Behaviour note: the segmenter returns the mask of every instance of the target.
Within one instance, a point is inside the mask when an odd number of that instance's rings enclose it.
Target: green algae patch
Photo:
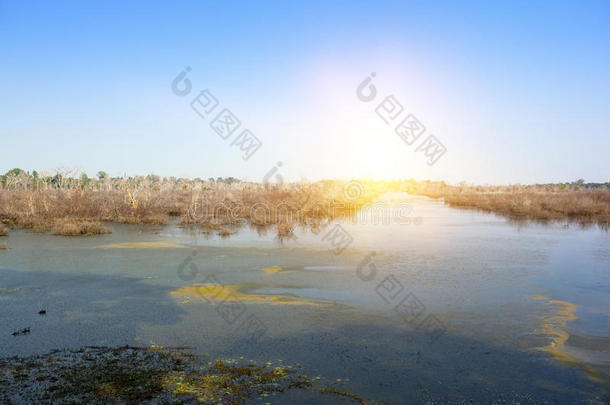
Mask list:
[[[327,386],[316,386],[313,379],[298,373],[291,366],[275,365],[271,362],[259,365],[252,361],[245,365],[235,359],[214,359],[183,352],[184,348],[139,348],[126,346],[117,348],[89,347],[75,351],[63,350],[44,355],[25,357],[0,358],[0,403],[91,403],[95,404],[116,403],[181,404],[205,403],[242,404],[249,398],[271,396],[290,390],[304,390],[349,398],[359,403],[366,403],[363,399],[354,394]]]
[[[288,294],[272,294],[254,293],[260,286],[252,284],[228,284],[224,285],[208,283],[197,283],[192,285],[179,288],[171,292],[171,296],[179,296],[187,298],[202,298],[206,300],[223,301],[241,301],[254,304],[285,305],[297,305],[320,306],[334,305],[336,304],[320,301],[315,301]]]

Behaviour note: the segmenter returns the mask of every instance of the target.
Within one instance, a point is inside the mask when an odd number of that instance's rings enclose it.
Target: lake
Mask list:
[[[490,214],[450,208],[438,200],[411,196],[387,195],[386,205],[409,204],[408,217],[397,220],[360,215],[357,219],[334,223],[316,232],[298,228],[292,240],[278,240],[272,229],[265,233],[246,227],[225,238],[172,224],[165,226],[112,225],[112,235],[70,238],[14,230],[2,240],[9,248],[0,252],[0,356],[46,353],[53,349],[92,346],[190,346],[193,352],[260,362],[271,361],[292,365],[321,382],[381,403],[513,403],[606,403],[610,401],[610,233],[596,227],[582,228],[576,225],[520,223]],[[30,334],[15,336],[11,333],[30,326]],[[251,403],[275,401],[271,398],[252,398]],[[299,401],[286,392],[284,400]]]

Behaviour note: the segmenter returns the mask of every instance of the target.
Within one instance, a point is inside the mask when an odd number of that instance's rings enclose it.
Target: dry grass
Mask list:
[[[584,225],[598,224],[602,229],[608,229],[610,222],[610,190],[607,184],[598,184],[587,187],[577,183],[524,186],[520,185],[502,186],[468,186],[464,184],[457,186],[447,185],[443,182],[433,182],[427,181],[421,182],[405,181],[397,189],[416,195],[421,195],[433,198],[443,198],[445,202],[452,207],[474,209],[503,215],[515,221],[528,220],[542,222],[572,222]]]
[[[470,192],[455,194],[450,194],[444,197],[445,201],[452,206],[479,209],[488,212],[492,212],[508,216],[512,219],[523,219],[543,221],[554,221],[565,220],[578,222],[584,224],[596,223],[607,226],[610,222],[610,192],[598,190],[586,190],[584,191],[546,192],[534,191],[524,191],[515,193],[499,192],[494,193]]]
[[[343,190],[344,182],[334,181],[277,185],[273,186],[241,182],[227,183],[197,180],[167,179],[157,182],[151,182],[142,177],[109,184],[95,183],[88,186],[76,184],[70,187],[42,187],[29,185],[0,189],[0,222],[11,227],[28,229],[34,232],[49,232],[62,235],[89,235],[109,232],[102,222],[113,222],[131,224],[166,224],[173,217],[178,218],[181,225],[194,225],[210,230],[216,230],[220,236],[229,236],[237,227],[249,224],[262,229],[277,228],[279,236],[289,236],[297,225],[316,227],[330,219],[352,215],[365,203],[373,200],[381,191],[372,189],[354,199],[346,199]]]
[[[4,236],[8,235],[9,228],[4,225],[5,224],[0,223],[0,236]]]
[[[249,225],[262,232],[272,228],[280,238],[291,238],[297,227],[317,230],[335,219],[353,217],[365,205],[385,192],[406,192],[410,194],[441,198],[450,206],[476,209],[500,214],[518,220],[557,221],[573,221],[583,224],[597,224],[607,228],[610,222],[610,191],[607,184],[586,186],[581,183],[528,186],[468,186],[464,184],[453,186],[440,182],[404,180],[391,182],[364,180],[354,182],[334,181],[304,182],[274,185],[247,182],[165,178],[150,176],[125,179],[105,177],[99,180],[67,178],[36,178],[23,173],[10,178],[5,175],[0,186],[0,223],[37,232],[51,232],[63,235],[89,235],[109,232],[102,222],[112,222],[132,224],[166,224],[173,216],[183,225],[192,225],[227,237],[240,226]],[[0,234],[7,232],[2,227]]]
[[[52,232],[54,235],[73,236],[87,236],[111,233],[111,229],[96,221],[81,220],[77,220],[69,218],[64,218],[55,221],[52,228]]]

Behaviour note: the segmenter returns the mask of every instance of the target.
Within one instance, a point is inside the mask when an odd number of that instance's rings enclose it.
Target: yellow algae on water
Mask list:
[[[551,337],[551,341],[543,350],[548,352],[556,359],[561,361],[574,360],[572,357],[563,351],[565,347],[565,343],[569,337],[569,333],[564,329],[568,321],[577,319],[575,312],[576,308],[574,304],[564,301],[556,300],[552,300],[545,296],[541,295],[532,295],[534,299],[547,302],[559,308],[555,315],[543,317],[541,321],[540,332]]]
[[[192,285],[179,288],[171,292],[171,295],[186,297],[199,297],[207,300],[226,301],[233,302],[240,301],[258,304],[283,305],[303,305],[318,306],[329,305],[330,303],[314,301],[290,295],[258,294],[249,292],[257,286],[246,284],[233,284],[223,285],[213,284],[197,283]]]
[[[269,267],[262,269],[267,273],[271,273],[269,274],[277,273],[282,270],[281,267],[277,266],[273,266],[275,267]]]
[[[162,241],[158,242],[132,242],[112,244],[104,245],[98,247],[103,248],[116,248],[123,249],[127,248],[140,249],[145,249],[168,248],[186,248],[186,246],[183,246],[172,243],[168,243],[172,241]]]
[[[575,314],[576,310],[576,306],[572,303],[566,301],[554,300],[542,295],[532,295],[534,299],[546,302],[557,307],[556,313],[554,315],[543,317],[538,332],[549,336],[551,340],[549,344],[541,349],[549,354],[556,360],[571,365],[579,367],[588,374],[589,378],[595,381],[602,381],[603,379],[596,370],[588,366],[580,359],[569,353],[565,344],[571,335],[565,330],[567,322],[579,319]]]
[[[288,270],[284,269],[280,266],[272,266],[274,267],[269,267],[263,268],[263,271],[269,274],[275,274],[279,273],[283,274],[288,273],[294,273],[294,270]]]

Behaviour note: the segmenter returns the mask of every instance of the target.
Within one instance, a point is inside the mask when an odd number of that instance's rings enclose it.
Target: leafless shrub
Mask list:
[[[231,235],[236,233],[236,231],[230,229],[225,227],[220,227],[217,232],[217,234],[221,237],[225,238],[230,236]]]
[[[407,180],[393,181],[330,181],[288,183],[271,185],[248,182],[215,180],[163,178],[154,175],[131,177],[111,177],[101,171],[95,180],[66,169],[57,169],[55,174],[35,175],[14,169],[0,177],[0,223],[13,227],[25,228],[35,232],[48,232],[67,227],[66,234],[83,234],[98,233],[84,223],[115,222],[133,224],[166,224],[172,218],[179,218],[179,224],[224,232],[248,224],[262,233],[271,228],[276,230],[280,237],[291,237],[298,226],[316,231],[335,219],[351,218],[385,192],[403,192],[443,199],[450,206],[477,209],[501,214],[513,219],[532,219],[542,221],[568,220],[583,223],[595,223],[607,227],[610,222],[610,191],[607,184],[588,188],[582,183],[524,186],[520,185],[500,186],[469,186],[464,183],[454,186],[440,182]]]
[[[597,223],[602,225],[610,223],[610,193],[606,190],[577,190],[556,192],[525,190],[516,192],[476,192],[468,191],[463,193],[449,194],[444,197],[446,202],[451,206],[473,208],[504,215],[512,219],[525,219],[545,221],[554,221],[565,220],[582,223]]]
[[[67,218],[56,220],[52,227],[52,232],[54,235],[73,236],[84,236],[97,235],[111,233],[111,229],[96,221],[78,220]]]

